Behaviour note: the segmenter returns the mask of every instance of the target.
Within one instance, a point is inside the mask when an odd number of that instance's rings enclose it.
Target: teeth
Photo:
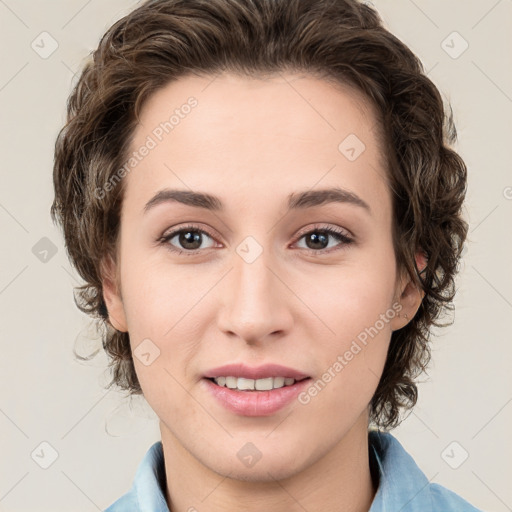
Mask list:
[[[212,379],[220,386],[225,386],[231,389],[237,389],[243,391],[251,390],[266,391],[291,385],[295,383],[295,379],[291,378],[277,377],[272,377],[260,379],[255,379],[239,378],[231,376],[223,376]]]

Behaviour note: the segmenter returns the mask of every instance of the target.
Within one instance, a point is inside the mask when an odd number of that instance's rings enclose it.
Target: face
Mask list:
[[[131,145],[137,159],[125,177],[117,267],[120,290],[105,280],[104,293],[111,321],[117,329],[129,332],[137,375],[146,399],[160,419],[162,435],[216,473],[252,479],[292,475],[313,464],[341,444],[353,428],[367,428],[368,407],[382,372],[392,332],[406,323],[397,313],[416,307],[405,281],[398,279],[392,241],[391,197],[378,140],[374,113],[354,90],[338,87],[311,76],[286,75],[258,81],[227,74],[216,77],[185,77],[156,92],[145,105]],[[277,363],[308,376],[290,395],[279,391],[230,391],[231,401],[219,398],[219,386],[205,378],[214,368],[232,363],[254,368]],[[164,190],[209,194],[215,201],[175,199],[158,193]],[[253,468],[241,463],[240,448],[261,453],[261,458]],[[249,393],[266,395],[261,400],[244,398]],[[319,194],[331,188],[338,193]]]

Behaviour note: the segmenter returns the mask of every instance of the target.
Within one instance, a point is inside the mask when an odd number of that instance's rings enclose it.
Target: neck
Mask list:
[[[164,424],[160,423],[167,481],[166,498],[170,512],[186,512],[207,510],[211,512],[231,512],[238,511],[242,508],[248,512],[258,512],[262,510],[269,512],[296,512],[325,510],[344,512],[368,512],[375,495],[377,482],[372,479],[369,460],[368,441],[367,414],[363,414],[358,421],[335,446],[325,448],[325,452],[300,471],[286,478],[273,477],[262,480],[235,479],[226,474],[217,473],[202,463],[187,450]],[[267,473],[271,476],[272,470]]]

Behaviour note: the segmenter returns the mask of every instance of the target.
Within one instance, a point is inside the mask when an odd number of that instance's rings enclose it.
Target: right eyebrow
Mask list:
[[[178,202],[189,206],[201,208],[214,211],[220,211],[225,209],[222,202],[218,197],[205,193],[174,189],[164,189],[161,190],[147,202],[144,208],[144,213],[145,213],[159,204],[170,202]]]

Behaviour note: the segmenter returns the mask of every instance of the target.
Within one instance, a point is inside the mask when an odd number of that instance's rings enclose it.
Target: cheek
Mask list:
[[[156,382],[167,382],[172,388],[174,384],[171,374],[181,379],[196,376],[187,374],[188,363],[198,349],[203,336],[201,332],[204,326],[212,323],[211,310],[206,311],[202,300],[207,292],[214,287],[216,277],[208,273],[199,275],[192,270],[192,266],[187,266],[171,268],[168,262],[151,261],[147,257],[141,261],[130,261],[134,265],[126,271],[123,292],[124,305],[137,374],[145,390]],[[148,367],[136,360],[137,353],[143,350],[144,343],[159,356]]]
[[[314,325],[321,326],[315,331],[310,331],[309,336],[313,339],[319,339],[322,350],[316,353],[323,366],[319,370],[323,372],[321,380],[326,383],[333,382],[325,386],[326,392],[322,400],[327,408],[329,403],[337,402],[358,410],[370,400],[378,384],[385,362],[391,334],[391,321],[396,315],[396,309],[392,307],[395,274],[393,255],[386,257],[382,251],[380,258],[361,258],[354,264],[346,267],[333,269],[331,275],[322,278],[320,287],[318,279],[310,278],[301,289],[306,301],[315,314]],[[319,324],[317,317],[321,319]]]
[[[296,293],[300,296],[318,318],[322,320],[329,338],[346,341],[358,335],[361,330],[372,325],[390,308],[394,290],[394,278],[393,265],[381,265],[382,261],[365,261],[362,257],[356,261],[346,265],[319,269],[301,277],[297,281]]]
[[[159,338],[172,327],[176,321],[187,312],[201,295],[198,281],[191,281],[184,272],[177,267],[171,269],[169,263],[153,260],[144,254],[138,254],[134,252],[126,258],[122,276],[123,290],[123,302],[129,327],[130,333],[138,333],[142,330],[146,331],[144,335],[147,336],[151,333]]]

